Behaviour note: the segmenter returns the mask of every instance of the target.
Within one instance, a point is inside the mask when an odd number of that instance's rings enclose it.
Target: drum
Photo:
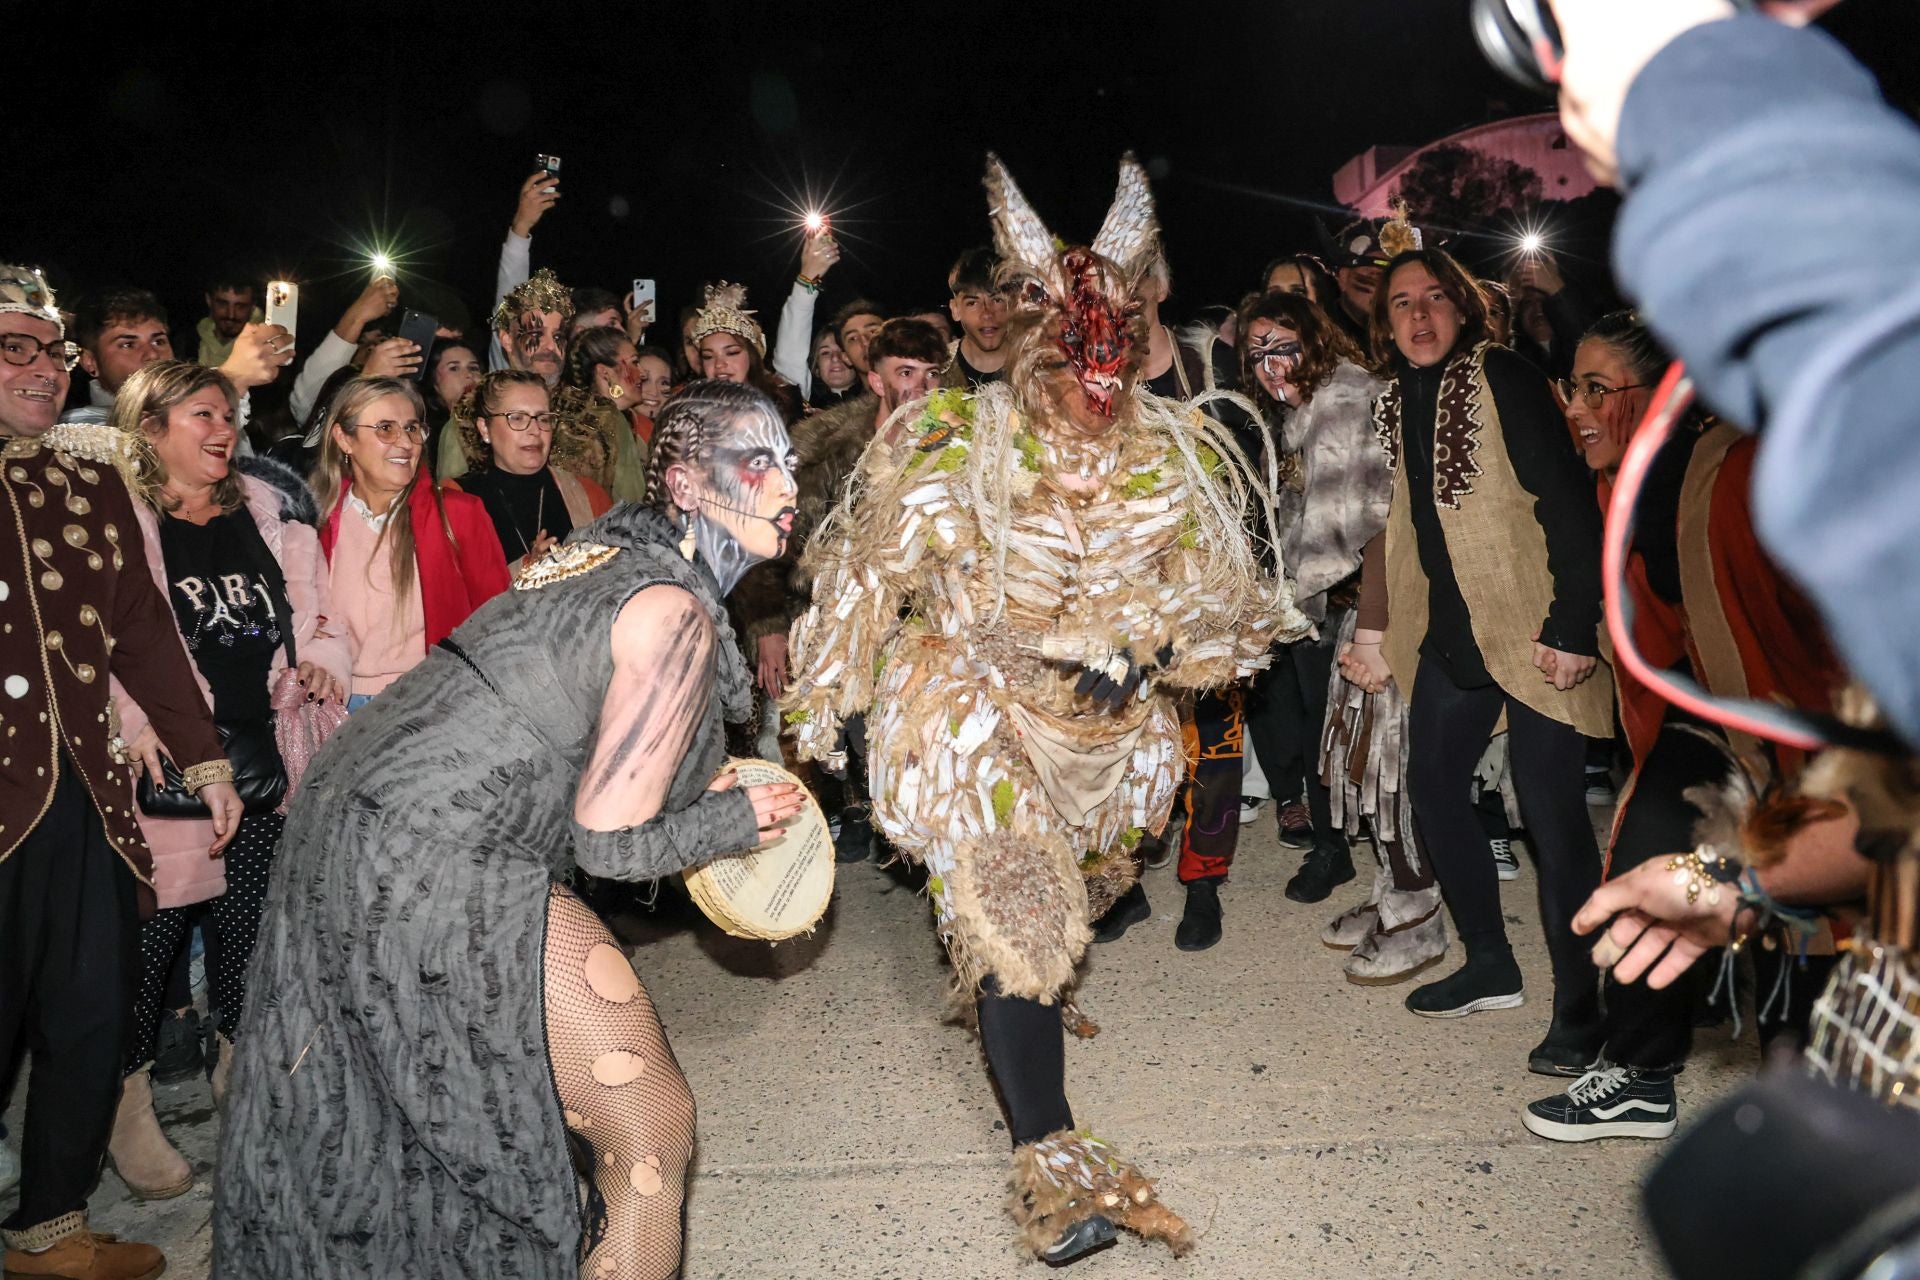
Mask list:
[[[817,801],[795,777],[779,765],[757,759],[734,759],[725,767],[738,770],[740,787],[784,782],[803,786],[804,808],[787,820],[782,838],[741,855],[727,855],[682,874],[689,895],[707,917],[733,937],[778,941],[811,932],[825,912],[833,890],[835,867],[834,849],[827,821]]]

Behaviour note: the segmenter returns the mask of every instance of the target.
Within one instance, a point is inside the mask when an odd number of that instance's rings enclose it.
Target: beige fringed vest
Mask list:
[[[1542,714],[1594,737],[1612,737],[1614,730],[1612,671],[1603,657],[1592,677],[1570,691],[1557,691],[1532,663],[1532,637],[1548,614],[1554,597],[1544,532],[1532,514],[1535,497],[1520,484],[1509,459],[1495,402],[1484,372],[1486,342],[1452,358],[1443,375],[1437,397],[1434,453],[1435,508],[1475,638],[1489,673],[1504,692]],[[1400,482],[1401,396],[1397,381],[1376,401],[1375,424],[1396,479],[1387,532],[1386,559],[1390,615],[1382,651],[1400,687],[1411,703],[1421,644],[1427,630],[1429,585],[1419,558],[1406,486]]]

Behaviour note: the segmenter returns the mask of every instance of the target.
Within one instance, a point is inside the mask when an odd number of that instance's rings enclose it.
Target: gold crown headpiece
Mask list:
[[[767,352],[763,329],[753,318],[754,313],[745,308],[746,290],[745,285],[722,282],[705,286],[704,305],[696,314],[695,322],[689,336],[696,345],[705,337],[717,332],[731,333],[750,343],[764,360]]]
[[[559,281],[551,269],[541,268],[527,280],[507,293],[501,300],[492,318],[494,329],[504,329],[528,311],[558,312],[563,323],[573,317],[574,305],[571,291]]]
[[[55,324],[65,337],[64,319],[56,305],[54,293],[40,269],[12,264],[0,263],[0,313],[13,313],[33,316]]]

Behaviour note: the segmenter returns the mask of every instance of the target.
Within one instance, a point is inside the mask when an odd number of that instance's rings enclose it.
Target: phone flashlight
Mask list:
[[[371,256],[371,265],[375,278],[393,278],[393,264],[390,258],[384,253],[377,253]]]
[[[818,211],[810,211],[805,215],[804,222],[805,230],[810,234],[818,234],[827,228],[829,224],[827,217]]]
[[[1521,235],[1518,240],[1518,246],[1522,254],[1529,257],[1537,256],[1545,247],[1544,237],[1538,232],[1528,232]]]

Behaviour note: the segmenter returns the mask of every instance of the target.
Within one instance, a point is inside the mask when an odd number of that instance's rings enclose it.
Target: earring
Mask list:
[[[684,534],[679,544],[679,550],[683,557],[690,562],[694,559],[696,551],[695,518],[694,513],[688,511],[685,515],[686,526]]]

